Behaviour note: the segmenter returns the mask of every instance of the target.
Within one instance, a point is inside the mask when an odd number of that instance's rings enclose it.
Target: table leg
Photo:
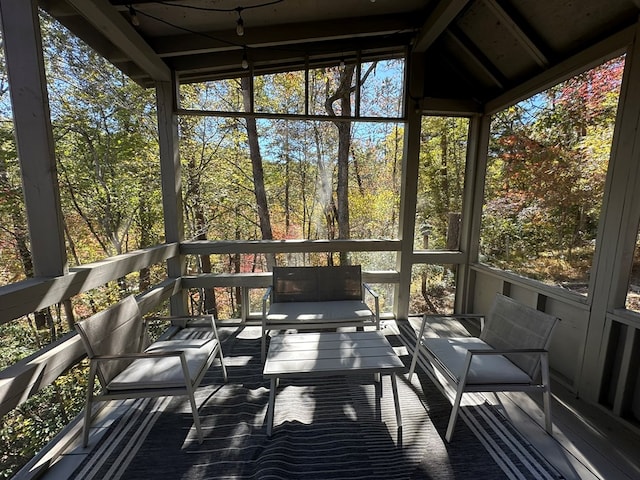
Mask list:
[[[391,373],[391,378],[392,388],[394,399],[396,414],[397,424],[398,428],[402,428],[402,422],[397,387],[396,377],[395,373]]]
[[[275,397],[278,381],[276,377],[271,378],[269,400],[267,412],[267,436],[271,438],[273,424],[275,404]]]

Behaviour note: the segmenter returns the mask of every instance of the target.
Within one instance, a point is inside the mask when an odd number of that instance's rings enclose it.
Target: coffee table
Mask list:
[[[364,332],[329,332],[282,334],[271,338],[263,373],[264,377],[270,378],[270,395],[267,413],[267,436],[271,436],[273,425],[276,392],[279,379],[285,377],[306,377],[374,373],[381,383],[381,375],[390,374],[398,429],[402,426],[396,379],[396,372],[403,371],[405,367],[382,332],[377,330]]]

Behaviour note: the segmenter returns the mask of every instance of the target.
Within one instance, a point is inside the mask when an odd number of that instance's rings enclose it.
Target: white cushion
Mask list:
[[[466,384],[529,384],[532,380],[526,373],[505,357],[501,355],[477,355],[473,357]],[[463,338],[424,338],[422,342],[427,349],[458,381],[463,372],[467,350],[473,349],[482,350],[493,350],[491,346],[476,337],[467,337]]]
[[[186,387],[181,362],[179,356],[136,359],[109,383],[108,390],[121,390],[161,388],[179,388]],[[162,353],[178,351],[183,351],[186,357],[191,383],[195,381],[199,374],[218,345],[217,340],[197,339],[185,339],[183,340],[171,340],[155,342],[146,349],[144,353]]]
[[[267,323],[324,323],[339,322],[347,320],[359,320],[364,321],[373,318],[373,313],[364,302],[352,300],[345,301],[300,302],[277,302],[271,304],[267,316]]]

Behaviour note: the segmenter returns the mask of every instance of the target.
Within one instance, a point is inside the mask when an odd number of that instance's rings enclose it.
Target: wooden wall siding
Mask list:
[[[584,347],[589,321],[589,307],[587,298],[551,287],[505,272],[482,265],[474,265],[472,269],[475,287],[473,298],[473,309],[468,311],[475,313],[486,313],[490,309],[491,300],[496,293],[503,293],[523,303],[551,314],[561,319],[555,328],[550,345],[550,364],[556,381],[560,381],[573,391],[577,392],[582,369],[582,364],[585,353]]]

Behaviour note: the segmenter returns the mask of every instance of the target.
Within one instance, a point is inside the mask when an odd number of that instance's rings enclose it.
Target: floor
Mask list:
[[[553,437],[549,436],[540,425],[543,424],[542,413],[536,399],[521,393],[488,395],[486,399],[500,407],[502,411],[548,461],[558,469],[566,479],[603,480],[632,480],[640,478],[640,433],[624,425],[599,408],[588,404],[577,398],[561,385],[554,385],[552,406],[554,429]],[[42,478],[46,480],[66,478],[83,459],[86,452],[76,449],[73,455],[58,454],[78,445],[79,421],[70,425],[51,443],[52,447],[48,452],[44,452],[14,478],[19,479]],[[126,408],[127,402],[113,402],[100,413],[100,418],[96,423],[105,427]],[[434,330],[451,334],[460,333],[460,325],[441,325]],[[95,428],[91,435],[99,436],[105,428]],[[412,319],[411,323],[416,329],[417,319]]]
[[[634,480],[640,478],[640,430],[633,430],[599,407],[591,405],[578,398],[564,386],[552,380],[552,394],[553,437],[549,436],[542,427],[544,420],[540,398],[525,393],[517,392],[502,394],[484,394],[485,398],[499,407],[517,428],[536,448],[553,465],[568,479],[595,480]],[[433,326],[431,334],[441,336],[478,334],[478,326],[472,323],[444,322]],[[420,318],[409,319],[415,330],[419,328]]]

